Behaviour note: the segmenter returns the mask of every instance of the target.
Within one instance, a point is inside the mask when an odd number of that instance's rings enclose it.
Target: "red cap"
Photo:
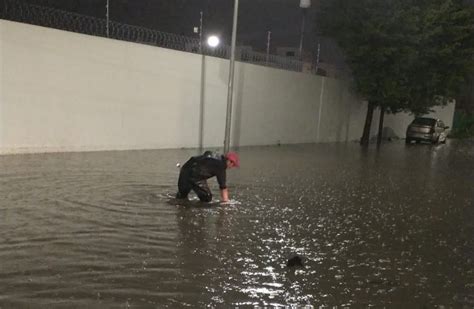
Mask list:
[[[240,165],[240,161],[239,156],[237,153],[233,152],[228,152],[225,157],[226,157],[226,159],[232,162],[237,167],[241,166]]]

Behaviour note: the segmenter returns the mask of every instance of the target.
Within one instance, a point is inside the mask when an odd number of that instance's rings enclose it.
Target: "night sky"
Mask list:
[[[110,6],[110,18],[115,21],[188,36],[197,36],[193,31],[193,27],[199,25],[200,10],[204,12],[203,34],[219,34],[225,43],[229,43],[232,29],[233,0],[109,0]],[[302,15],[302,11],[299,7],[299,0],[240,0],[239,11],[239,19],[237,45],[250,45],[255,50],[266,50],[267,31],[272,31],[272,50],[278,46],[291,46],[298,47],[299,43]],[[106,7],[106,0],[26,0],[26,2],[52,7],[82,14],[105,18]],[[307,11],[305,45],[309,49],[310,45],[314,45],[314,30],[315,1],[313,0],[313,7]]]

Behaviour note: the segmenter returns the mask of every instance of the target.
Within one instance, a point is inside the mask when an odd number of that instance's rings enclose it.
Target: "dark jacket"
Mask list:
[[[226,171],[227,165],[225,156],[215,153],[207,151],[203,155],[195,156],[190,158],[183,166],[181,172],[186,174],[192,182],[197,182],[208,179],[215,176],[219,185],[220,189],[226,189]]]

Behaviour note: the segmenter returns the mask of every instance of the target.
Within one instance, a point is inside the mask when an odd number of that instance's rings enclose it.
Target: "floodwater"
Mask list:
[[[406,145],[396,142],[364,150],[354,143],[240,148],[241,168],[228,171],[229,188],[233,201],[230,205],[189,203],[181,205],[170,197],[175,193],[178,171],[176,163],[184,161],[197,150],[165,150],[0,156],[0,308],[162,308],[205,307],[276,308],[286,306],[354,308],[378,307],[397,308],[474,308],[474,141],[450,141],[445,145]],[[304,267],[286,268],[286,261],[296,253],[304,257]],[[218,196],[216,181],[211,179],[213,192]]]

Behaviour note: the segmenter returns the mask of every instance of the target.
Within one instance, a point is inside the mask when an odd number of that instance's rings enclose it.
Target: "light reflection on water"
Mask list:
[[[242,168],[228,172],[229,184],[234,203],[227,205],[180,204],[172,199],[178,174],[176,164],[195,154],[195,150],[170,150],[8,156],[0,157],[0,307],[97,307],[104,308],[207,307],[253,307],[298,305],[364,307],[371,306],[418,307],[446,306],[470,308],[474,306],[473,235],[474,143],[449,141],[448,145],[433,146],[421,145],[407,147],[400,143],[387,144],[380,149],[361,150],[356,144],[331,144],[241,148]],[[286,268],[286,261],[293,253],[304,256],[304,268]],[[212,180],[213,192],[218,193],[216,183]]]

